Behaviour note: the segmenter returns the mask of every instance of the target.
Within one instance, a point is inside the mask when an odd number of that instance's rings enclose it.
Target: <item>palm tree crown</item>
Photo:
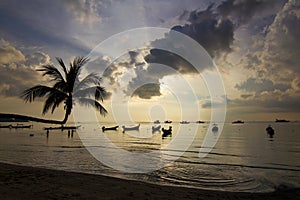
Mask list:
[[[107,110],[103,107],[99,101],[103,102],[103,99],[106,94],[104,87],[100,86],[101,78],[97,74],[93,73],[89,74],[80,80],[79,81],[79,76],[82,68],[89,60],[85,57],[76,57],[70,64],[68,69],[61,58],[56,58],[59,64],[59,68],[58,68],[51,64],[42,66],[41,68],[37,70],[43,72],[43,76],[48,76],[53,84],[51,87],[42,85],[38,85],[28,89],[23,92],[21,96],[26,102],[33,102],[37,97],[46,99],[43,109],[43,114],[47,113],[51,109],[52,114],[56,108],[64,102],[65,116],[61,124],[66,123],[71,112],[73,107],[73,103],[78,103],[82,105],[88,106],[92,106],[99,110],[101,115],[106,116]]]

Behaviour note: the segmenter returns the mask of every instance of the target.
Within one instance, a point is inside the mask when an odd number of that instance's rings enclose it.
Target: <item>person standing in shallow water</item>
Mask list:
[[[273,136],[275,133],[274,129],[270,126],[272,125],[269,125],[266,129],[267,133],[271,139],[272,137],[273,139]]]

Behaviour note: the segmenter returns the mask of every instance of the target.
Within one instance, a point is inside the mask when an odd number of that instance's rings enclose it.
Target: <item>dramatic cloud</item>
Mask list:
[[[38,52],[25,56],[23,54],[20,50],[17,49],[6,41],[1,38],[0,51],[0,96],[19,96],[25,88],[31,87],[39,82],[40,82],[41,76],[36,70],[36,67],[49,62],[50,58],[49,56],[41,52]]]
[[[276,90],[285,91],[291,87],[289,85],[279,84],[275,84],[270,80],[263,79],[261,80],[254,78],[249,78],[244,82],[240,84],[237,84],[236,87],[237,89],[242,90],[249,92],[254,92],[259,93],[267,91],[272,91]]]
[[[259,14],[268,10],[275,9],[281,6],[282,2],[284,2],[285,1],[271,0],[229,0],[222,2],[217,8],[217,9],[219,13],[222,17],[229,18],[235,22],[236,26],[239,26],[248,22],[253,17],[257,14]]]
[[[259,94],[253,95],[243,99],[228,99],[228,103],[231,108],[239,108],[243,109],[243,113],[248,112],[300,112],[300,92],[296,92],[292,90],[287,90],[289,91],[284,92],[277,90],[274,91],[266,92]],[[253,109],[249,109],[250,106]]]
[[[232,50],[231,48],[234,38],[233,39],[234,33],[234,26],[232,22],[228,19],[221,19],[219,15],[214,13],[212,10],[212,5],[203,11],[198,11],[196,10],[191,12],[188,21],[190,23],[183,26],[178,25],[172,28],[174,30],[180,32],[189,36],[195,40],[205,48],[209,52],[212,57],[224,52],[229,52]]]
[[[157,63],[165,65],[170,67],[182,74],[189,74],[198,73],[196,69],[187,61],[181,57],[171,52],[159,49],[151,49],[149,54],[145,57],[145,61],[148,63]],[[149,68],[149,72],[152,73],[155,69],[159,71],[158,73],[164,73],[164,75],[168,75],[169,72],[165,72],[165,70],[159,69],[158,66],[152,65],[153,66]]]
[[[3,64],[8,64],[14,62],[18,62],[23,61],[25,60],[25,56],[18,50],[12,46],[6,41],[3,39],[1,39],[0,42],[0,63]]]
[[[269,30],[265,41],[261,59],[262,61],[262,65],[268,70],[272,72],[285,72],[283,73],[276,73],[276,76],[285,79],[284,76],[288,76],[296,73],[298,73],[294,75],[299,75],[300,71],[299,65],[300,61],[300,43],[299,39],[300,31],[300,16],[299,12],[300,6],[300,2],[298,1],[290,0],[284,7],[283,9],[276,17],[273,24],[269,28]]]
[[[155,96],[159,96],[161,95],[160,90],[160,85],[158,84],[153,84],[149,83],[144,85],[143,85],[135,90],[132,95],[132,96],[136,96],[143,99],[150,99]]]

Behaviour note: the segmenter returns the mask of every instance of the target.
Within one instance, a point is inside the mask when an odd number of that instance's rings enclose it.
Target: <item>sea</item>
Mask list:
[[[117,125],[112,123],[92,122],[83,122],[79,124],[79,129],[75,131],[72,137],[68,130],[50,130],[48,136],[44,127],[56,126],[46,124],[27,122],[22,124],[32,124],[33,128],[0,128],[0,162],[59,170],[97,174],[125,179],[142,181],[162,185],[167,185],[214,190],[248,192],[271,192],[278,189],[300,188],[300,122],[283,123],[267,122],[257,122],[253,121],[240,124],[225,123],[223,129],[212,133],[210,123],[196,124],[198,123],[181,124],[177,122],[170,124],[159,124],[166,129],[172,126],[172,135],[162,139],[162,130],[153,132],[151,127],[156,125],[149,122],[134,122],[140,125],[140,130],[122,131],[122,125],[130,125],[129,123],[119,124],[119,130],[102,132],[101,126],[109,127]],[[132,156],[124,156],[124,152],[132,155],[158,153],[162,165],[144,173],[137,171],[136,174],[130,164]],[[215,144],[206,153],[199,156],[200,149],[206,148],[203,146],[205,138],[212,136],[215,140]],[[270,124],[275,131],[273,138],[269,137],[265,130]],[[87,134],[95,136],[92,143],[85,142]],[[98,150],[97,157],[90,152],[91,147]],[[125,163],[122,169],[115,167],[114,163]],[[15,124],[11,122],[7,123],[1,122],[1,125]],[[141,165],[148,163],[141,159]],[[97,141],[97,136],[101,136],[102,140]],[[130,172],[126,171],[126,166],[132,170]],[[145,159],[150,159],[146,155]]]

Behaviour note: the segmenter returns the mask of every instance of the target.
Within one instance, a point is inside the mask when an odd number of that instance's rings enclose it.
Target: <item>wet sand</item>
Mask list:
[[[132,181],[97,175],[69,172],[22,166],[0,163],[0,200],[23,199],[108,199],[170,199],[174,200],[189,199],[209,200],[214,199],[225,199],[230,200],[241,199],[245,200],[250,199],[260,200],[275,199],[300,199],[300,189],[289,189],[283,188],[271,193],[248,193],[230,192],[212,191],[188,188],[181,187],[163,186],[136,181]]]

